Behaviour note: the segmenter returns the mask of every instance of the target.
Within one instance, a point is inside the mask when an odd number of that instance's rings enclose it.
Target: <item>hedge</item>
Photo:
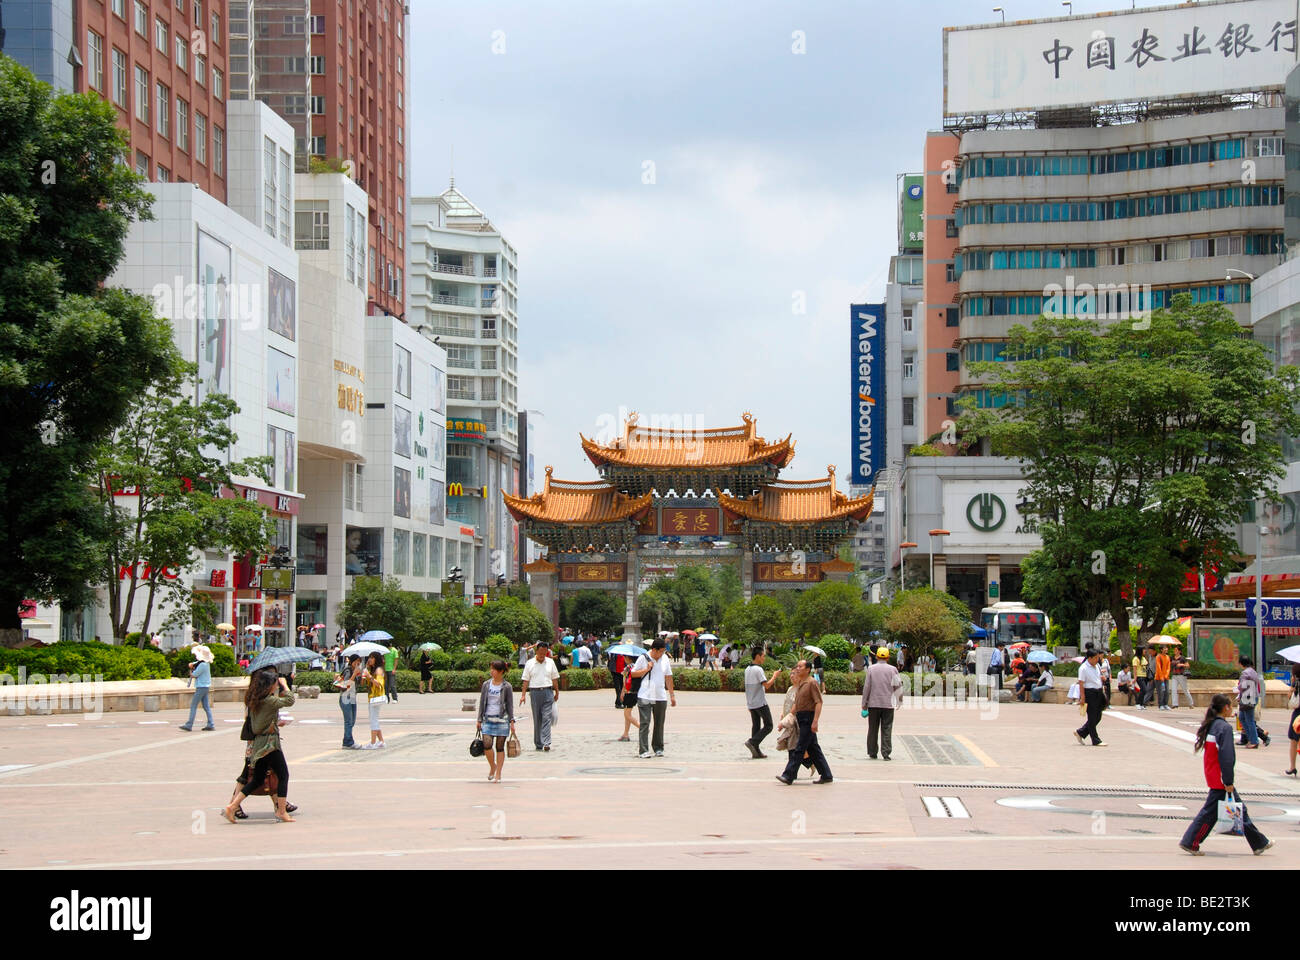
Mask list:
[[[210,666],[211,677],[228,677],[244,675],[235,659],[233,651],[229,646],[219,643],[208,645],[214,658]],[[171,677],[186,678],[190,676],[188,665],[194,662],[192,647],[188,646],[170,652],[165,655],[171,670]]]
[[[50,676],[69,674],[100,676],[106,681],[171,678],[172,671],[166,657],[156,649],[112,645],[92,641],[88,642],[62,642],[47,646],[15,649],[0,648],[0,672],[17,676],[18,668],[25,667],[28,675],[39,674]]]

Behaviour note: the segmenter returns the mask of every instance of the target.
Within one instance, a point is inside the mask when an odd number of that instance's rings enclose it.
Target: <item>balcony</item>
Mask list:
[[[448,400],[463,400],[472,401],[477,399],[476,395],[474,390],[456,389],[448,388],[447,393]]]
[[[438,273],[461,276],[474,276],[472,266],[468,266],[449,263],[435,262],[430,264],[431,270]]]
[[[475,307],[479,302],[478,298],[470,297],[462,297],[439,294],[430,294],[428,298],[430,302],[435,304],[468,307]]]
[[[448,367],[464,369],[476,369],[475,363],[473,358],[454,357],[448,356],[447,363]]]
[[[477,335],[476,331],[471,328],[454,327],[444,326],[426,326],[426,329],[431,331],[434,335],[441,336],[475,339]]]
[[[495,266],[485,266],[483,274],[484,277],[493,278],[497,277],[497,270]]]

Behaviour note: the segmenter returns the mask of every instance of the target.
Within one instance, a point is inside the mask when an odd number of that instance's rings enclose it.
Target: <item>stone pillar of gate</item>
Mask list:
[[[545,561],[536,561],[525,566],[529,579],[530,600],[533,606],[545,615],[554,631],[558,626],[558,570]],[[552,567],[548,571],[545,567]]]
[[[626,610],[625,621],[622,625],[622,638],[624,642],[641,643],[643,639],[639,617],[638,588],[639,580],[639,554],[634,541],[626,553]]]
[[[743,549],[741,556],[740,568],[744,601],[748,602],[753,596],[753,553],[748,549]]]
[[[1002,589],[1000,569],[1000,555],[986,555],[986,569],[985,590],[986,594],[985,605],[990,606],[1001,598]],[[990,588],[993,583],[998,583],[999,593],[997,597],[991,595]]]

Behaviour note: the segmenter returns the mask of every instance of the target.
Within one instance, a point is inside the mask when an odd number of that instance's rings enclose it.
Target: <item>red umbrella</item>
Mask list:
[[[681,631],[681,635],[694,637],[698,635],[696,631],[688,629]]]
[[[1008,645],[1012,648],[1020,648],[1022,647],[1026,648],[1030,646],[1030,643],[1023,641]]]

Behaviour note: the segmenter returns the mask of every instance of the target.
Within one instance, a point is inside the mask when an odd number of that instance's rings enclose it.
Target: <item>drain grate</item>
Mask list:
[[[971,766],[981,766],[981,762],[953,737],[945,735],[903,735],[894,739],[907,750],[912,763],[921,764]]]
[[[933,818],[970,819],[970,813],[959,798],[951,796],[938,797],[934,796],[922,796],[922,800],[928,815]]]

